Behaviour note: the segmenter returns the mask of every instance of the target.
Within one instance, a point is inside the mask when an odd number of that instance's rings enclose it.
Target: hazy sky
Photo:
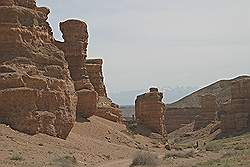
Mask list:
[[[129,90],[144,89],[150,86],[176,86],[180,85],[189,86],[203,86],[223,78],[231,78],[243,74],[250,74],[250,0],[104,0],[62,0],[58,1],[52,0],[38,0],[39,6],[48,6],[51,10],[49,22],[51,23],[56,39],[61,39],[61,35],[58,29],[59,22],[70,18],[75,18],[84,20],[89,24],[90,39],[88,51],[88,58],[94,58],[99,57],[104,59],[104,65],[105,81],[109,92],[116,92]]]

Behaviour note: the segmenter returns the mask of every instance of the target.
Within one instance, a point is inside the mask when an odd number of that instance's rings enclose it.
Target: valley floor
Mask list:
[[[127,129],[125,125],[114,123],[95,116],[84,122],[76,124],[66,141],[56,138],[41,134],[30,136],[13,130],[5,125],[0,125],[0,167],[89,167],[130,167],[132,163],[136,166],[149,163],[157,165],[161,167],[230,167],[249,167],[250,161],[250,134],[248,133],[240,136],[217,140],[207,141],[207,143],[196,148],[190,141],[192,141],[192,135],[187,139],[175,145],[171,151],[166,151],[164,147],[160,142],[159,138],[155,135],[148,137],[132,132]],[[179,131],[174,133],[180,141]],[[206,130],[202,130],[203,136]],[[197,140],[194,137],[193,141]]]

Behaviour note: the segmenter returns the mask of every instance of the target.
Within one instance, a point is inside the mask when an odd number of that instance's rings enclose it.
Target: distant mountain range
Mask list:
[[[199,88],[197,87],[193,87],[187,86],[189,87],[181,86],[180,86],[172,88],[172,87],[159,88],[161,92],[165,93],[164,94],[164,99],[162,100],[166,103],[172,103],[176,101],[193,92]],[[116,93],[111,93],[109,94],[113,101],[120,105],[134,105],[135,100],[137,95],[147,92],[149,90],[133,90],[129,91],[124,91]]]

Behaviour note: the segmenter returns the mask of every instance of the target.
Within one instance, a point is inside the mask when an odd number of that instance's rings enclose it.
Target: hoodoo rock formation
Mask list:
[[[200,129],[205,127],[214,121],[215,121],[216,117],[216,113],[218,109],[217,103],[216,100],[216,96],[212,94],[206,94],[201,97],[201,112],[196,116],[194,128],[196,130]]]
[[[67,21],[60,23],[60,28],[63,34],[64,42],[55,41],[56,45],[64,52],[66,59],[69,65],[70,74],[74,82],[75,89],[77,93],[78,98],[77,107],[77,119],[79,120],[82,118],[87,118],[93,115],[96,115],[112,121],[118,122],[122,122],[122,116],[118,106],[113,104],[111,100],[107,96],[106,88],[104,83],[104,79],[102,70],[103,60],[101,59],[87,59],[88,33],[87,28],[87,24],[82,21],[78,20],[67,20]]]
[[[52,136],[56,136],[65,139],[68,135],[74,124],[77,98],[75,94],[74,86],[71,80],[67,62],[62,51],[53,44],[54,40],[51,29],[47,21],[49,9],[41,7],[37,7],[35,0],[2,0],[0,3],[0,88],[0,118],[1,122],[7,124],[14,129],[30,134],[44,133]]]
[[[233,82],[231,92],[231,101],[230,101],[226,103],[222,106],[222,110],[220,113],[221,124],[221,128],[224,133],[228,133],[240,131],[246,129],[250,129],[250,80],[248,77],[247,79],[243,79]]]
[[[67,61],[69,65],[70,74],[74,82],[75,89],[77,93],[78,98],[77,107],[77,119],[81,119],[82,117],[87,118],[93,115],[96,111],[97,98],[97,94],[94,90],[94,88],[89,79],[88,74],[86,67],[87,48],[88,44],[88,37],[87,24],[82,21],[76,20],[67,20],[67,21],[60,23],[60,29],[63,34],[64,42],[56,42],[56,44],[64,53]]]
[[[138,123],[150,129],[154,132],[157,132],[163,135],[167,134],[166,133],[165,122],[165,115],[166,107],[164,103],[162,102],[163,94],[164,93],[159,92],[157,88],[150,88],[150,92],[137,96],[137,98],[135,102],[135,114],[137,123]]]

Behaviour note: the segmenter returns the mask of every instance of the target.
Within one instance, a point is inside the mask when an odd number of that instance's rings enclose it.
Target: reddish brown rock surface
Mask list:
[[[188,124],[192,123],[200,112],[201,112],[201,108],[199,107],[195,107],[177,108],[168,108],[168,106],[165,115],[165,119],[166,129],[167,133],[170,133],[178,129],[183,127]]]
[[[201,112],[196,116],[195,120],[194,129],[197,130],[205,127],[211,123],[215,121],[216,117],[216,113],[218,110],[218,108],[216,100],[216,96],[212,94],[206,94],[201,97]]]
[[[234,82],[233,81],[231,93],[232,98],[229,102],[225,103],[222,107],[222,111],[220,113],[221,124],[221,128],[223,132],[228,133],[240,131],[246,129],[250,129],[250,79],[242,79]]]
[[[88,44],[88,37],[87,24],[82,21],[76,20],[67,20],[67,21],[60,23],[60,28],[63,34],[64,42],[56,42],[56,44],[59,48],[63,50],[66,59],[69,65],[70,74],[74,82],[75,88],[77,92],[78,99],[77,106],[77,118],[81,119],[82,117],[87,118],[93,115],[96,111],[97,98],[97,94],[94,90],[94,88],[89,79],[86,67],[87,48]]]
[[[97,112],[94,114],[96,115],[103,118],[110,120],[114,122],[122,122],[122,116],[121,111],[119,108],[119,106],[113,103],[112,100],[107,97],[106,87],[105,87],[103,74],[102,70],[103,60],[101,59],[88,59],[86,62],[86,66],[88,74],[90,81],[94,87],[94,88],[98,95],[97,108]]]
[[[165,113],[166,109],[165,105],[162,101],[163,95],[163,93],[158,92],[158,88],[150,88],[150,92],[137,96],[137,98],[135,102],[135,114],[137,123],[141,124],[146,127],[150,129],[154,132],[157,132],[165,135],[166,131],[165,124]]]
[[[214,94],[216,97],[216,102],[218,106],[217,111],[218,115],[215,117],[220,119],[221,115],[225,112],[222,110],[228,110],[228,113],[230,113],[231,109],[225,109],[227,108],[231,108],[231,106],[230,102],[228,102],[229,103],[222,105],[227,101],[231,101],[232,97],[232,93],[234,83],[243,80],[249,80],[250,78],[249,76],[239,76],[239,77],[232,79],[228,80],[224,80],[218,81],[193,93],[187,96],[172,104],[168,104],[167,106],[166,119],[166,124],[167,132],[171,132],[176,130],[196,120],[196,124],[198,121],[199,115],[203,114],[202,111],[202,103],[201,105],[202,100],[202,96],[206,94]],[[224,120],[226,125],[230,126],[230,122],[234,119],[233,118],[229,118],[231,114],[228,114],[228,118]],[[210,113],[208,117],[211,117]],[[203,116],[204,119],[207,116]],[[234,115],[233,112],[232,115]],[[210,107],[209,105],[208,108]],[[242,114],[237,114],[240,115]]]
[[[34,0],[6,0],[0,2],[0,91],[0,119],[3,123],[8,124],[14,129],[30,134],[44,133],[52,136],[56,136],[62,138],[66,138],[74,124],[75,119],[76,97],[73,84],[70,77],[68,66],[63,53],[53,43],[54,40],[52,34],[51,29],[46,21],[50,10],[46,8],[37,8]]]
[[[102,70],[103,60],[101,59],[88,59],[86,62],[86,66],[88,74],[90,81],[94,87],[95,91],[97,92],[99,96],[107,97],[107,96],[106,88],[104,84],[104,79]]]
[[[97,105],[97,113],[96,111],[95,115],[106,119],[114,122],[122,122],[122,115],[121,110],[120,110],[118,105],[114,104],[111,99],[107,98],[108,97],[99,96],[98,102]]]

